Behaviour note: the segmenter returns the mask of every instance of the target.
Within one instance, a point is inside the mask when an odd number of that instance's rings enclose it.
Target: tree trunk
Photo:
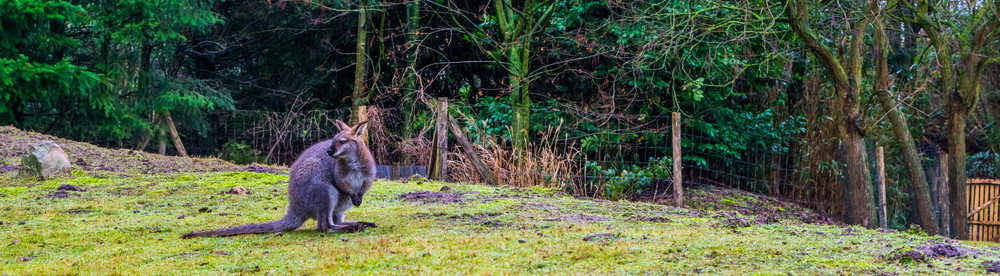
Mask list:
[[[967,115],[952,104],[949,104],[947,122],[948,132],[947,136],[948,144],[948,184],[950,205],[954,222],[954,232],[959,240],[968,240],[967,218],[966,161],[965,129],[967,120]]]
[[[365,87],[367,52],[367,7],[367,1],[362,0],[359,4],[358,30],[356,60],[355,64],[356,68],[354,82],[354,88],[351,99],[352,101],[351,124],[356,124],[358,119],[359,107],[366,104],[367,96]]]
[[[512,108],[512,138],[515,151],[525,149],[530,136],[530,109],[531,105],[530,96],[530,83],[526,77],[529,58],[526,47],[516,46],[508,53],[510,88],[510,96],[509,100]],[[528,43],[522,41],[521,43]]]
[[[872,210],[874,210],[873,200],[872,196],[871,179],[868,168],[864,139],[857,131],[848,131],[845,138],[842,136],[844,156],[844,172],[846,176],[847,183],[846,184],[850,194],[844,194],[848,198],[851,205],[847,217],[847,223],[860,225],[872,229],[875,225],[875,220],[872,219]]]
[[[938,233],[933,205],[930,194],[930,189],[921,162],[921,157],[909,132],[908,124],[900,111],[895,106],[887,91],[877,91],[880,104],[887,110],[893,134],[901,149],[909,180],[914,192],[921,226],[924,231],[932,235]]]
[[[910,134],[908,125],[902,113],[896,106],[896,101],[891,98],[888,91],[890,86],[889,77],[887,46],[885,33],[876,31],[875,55],[876,63],[876,75],[875,92],[890,121],[893,134],[899,144],[902,151],[910,182],[913,187],[917,204],[918,214],[922,229],[929,234],[933,235],[938,233],[937,225],[929,186],[921,163],[921,159],[914,142]]]
[[[404,116],[403,139],[412,139],[415,133],[413,126],[414,122],[415,104],[418,94],[416,90],[417,72],[417,64],[419,52],[420,7],[420,0],[412,0],[407,3],[407,20],[408,42],[407,41],[408,62],[404,72],[403,107],[407,116]],[[403,164],[410,165],[412,158],[408,152],[403,152],[401,157]]]

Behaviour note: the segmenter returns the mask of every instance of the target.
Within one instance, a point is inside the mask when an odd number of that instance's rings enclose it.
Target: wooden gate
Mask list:
[[[970,240],[977,241],[1000,241],[1000,203],[1000,180],[982,179],[969,179],[967,183],[968,201],[968,223]]]

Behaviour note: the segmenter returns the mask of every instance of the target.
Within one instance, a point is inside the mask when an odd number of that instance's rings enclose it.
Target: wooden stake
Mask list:
[[[170,113],[168,111],[164,113],[162,122],[168,126],[170,133],[172,141],[179,155],[183,157],[188,157],[186,150],[180,138],[179,137],[178,132],[175,125],[172,120]]]
[[[950,207],[948,180],[948,153],[942,153],[940,156],[940,168],[941,166],[939,181],[940,179],[939,188],[939,196],[940,216],[942,225],[941,230],[942,236],[951,237],[951,219],[952,217]]]
[[[682,176],[681,151],[680,144],[681,146],[680,133],[680,114],[677,112],[672,112],[672,127],[671,131],[672,137],[673,163],[673,192],[675,206],[679,207],[683,206]]]
[[[448,107],[447,98],[443,97],[438,97],[438,114],[435,131],[434,154],[436,158],[432,163],[433,166],[431,174],[433,179],[441,181],[447,181],[447,129]]]
[[[365,105],[360,105],[362,106],[358,106],[357,113],[355,116],[357,118],[357,122],[353,122],[356,124],[362,122],[366,122],[368,119],[367,110],[367,106]],[[361,140],[367,147],[368,139],[368,128],[364,128],[366,129],[361,133]],[[370,123],[369,126],[371,126]]]
[[[886,179],[884,159],[884,148],[880,146],[877,150],[877,162],[879,181],[879,200],[878,205],[880,210],[882,210],[878,213],[880,216],[880,228],[887,228],[887,221],[886,198]]]
[[[448,113],[448,127],[465,153],[470,159],[472,161],[473,165],[478,172],[489,185],[497,186],[498,184],[494,177],[486,167],[472,146],[458,127],[455,119]]]

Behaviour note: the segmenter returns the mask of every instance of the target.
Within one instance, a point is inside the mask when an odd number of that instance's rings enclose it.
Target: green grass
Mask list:
[[[348,212],[348,219],[376,222],[380,226],[356,234],[327,234],[314,232],[315,222],[308,222],[300,230],[278,236],[264,234],[217,238],[179,239],[186,232],[278,219],[285,213],[287,176],[239,172],[185,173],[119,175],[114,173],[78,173],[43,182],[15,180],[10,172],[0,177],[0,274],[205,274],[259,272],[282,274],[371,274],[383,272],[402,274],[608,274],[777,274],[786,275],[898,273],[902,274],[983,273],[982,260],[996,258],[996,251],[982,246],[968,246],[988,252],[977,259],[934,259],[929,263],[899,264],[884,257],[896,248],[934,243],[942,239],[862,229],[810,224],[787,219],[775,224],[755,224],[742,228],[727,227],[725,221],[733,215],[708,210],[692,216],[690,210],[652,204],[579,199],[544,189],[513,190],[476,185],[448,184],[450,192],[466,196],[461,202],[447,204],[400,200],[400,194],[419,191],[437,191],[445,184],[430,182],[420,185],[384,181],[376,183],[361,207]],[[69,198],[47,198],[62,184],[76,185],[89,190],[69,193]],[[239,184],[252,192],[245,196],[221,193]],[[584,242],[586,236],[607,232],[611,236]],[[644,221],[644,219],[666,217],[670,222]],[[198,212],[205,207],[212,212]]]

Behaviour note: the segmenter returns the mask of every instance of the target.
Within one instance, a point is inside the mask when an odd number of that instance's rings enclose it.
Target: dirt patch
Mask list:
[[[417,214],[416,218],[444,218],[455,222],[477,224],[493,228],[512,226],[508,223],[505,223],[495,218],[501,214],[495,213],[467,214],[455,215],[451,215],[444,213],[437,213],[435,214]]]
[[[69,197],[69,193],[65,191],[58,191],[54,193],[47,196],[47,198],[53,199],[56,198],[65,198]]]
[[[608,240],[611,240],[620,238],[621,236],[617,234],[603,233],[597,233],[599,234],[590,235],[583,238],[583,241]]]
[[[0,174],[17,171],[19,169],[19,165],[0,165]]]
[[[240,167],[216,158],[192,158],[161,155],[125,149],[108,149],[85,143],[73,141],[39,133],[24,131],[8,126],[1,126],[0,133],[0,157],[17,157],[22,155],[33,146],[45,141],[52,141],[60,145],[77,168],[84,170],[125,171],[147,172],[147,173],[188,171],[237,171]],[[5,168],[0,168],[0,172],[4,172]]]
[[[727,212],[729,211],[716,215],[715,218],[722,219],[718,225],[729,228],[743,228],[751,226],[751,222],[747,219],[734,212]]]
[[[557,218],[546,219],[546,221],[559,221],[580,222],[594,222],[605,221],[610,220],[610,218],[601,216],[593,215],[588,215],[581,214],[573,216],[565,216]]]
[[[780,222],[780,218],[781,217],[776,214],[772,213],[764,213],[766,214],[761,214],[757,216],[754,220],[754,223],[758,225],[763,225],[776,223]]]
[[[669,223],[674,221],[666,217],[661,217],[657,216],[655,217],[642,217],[636,218],[633,220],[638,221],[642,221],[658,223]]]
[[[985,252],[977,250],[955,246],[950,244],[942,243],[915,247],[903,247],[895,250],[887,256],[887,260],[897,261],[901,263],[927,262],[931,259],[944,258],[958,258],[958,259],[970,257],[976,258]]]
[[[985,271],[989,273],[1000,273],[1000,261],[985,261],[981,264],[985,267]]]
[[[84,189],[77,186],[73,185],[64,184],[57,188],[58,191],[85,191],[88,189]]]
[[[276,171],[270,168],[266,167],[256,164],[251,164],[246,167],[246,168],[239,170],[242,171],[246,172],[265,173],[269,173],[274,174],[277,172]]]
[[[418,202],[425,204],[435,203],[444,204],[460,203],[465,200],[465,196],[461,194],[455,193],[424,191],[413,192],[400,195],[397,199],[405,201]]]

